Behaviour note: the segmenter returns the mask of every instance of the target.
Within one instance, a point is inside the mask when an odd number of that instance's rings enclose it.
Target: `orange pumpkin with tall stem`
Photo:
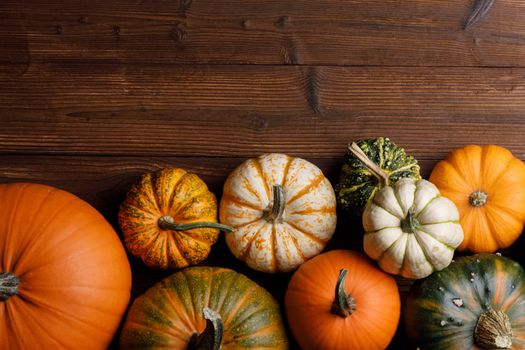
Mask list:
[[[375,267],[371,261],[359,253],[346,250],[335,250],[317,256],[303,264],[294,274],[289,284],[285,297],[285,307],[290,328],[302,349],[329,349],[378,350],[385,349],[395,334],[400,315],[400,299],[397,286],[394,278]]]

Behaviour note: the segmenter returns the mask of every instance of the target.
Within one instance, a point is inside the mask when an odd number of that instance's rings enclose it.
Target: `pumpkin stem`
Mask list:
[[[479,316],[474,332],[475,343],[481,348],[488,349],[509,349],[512,345],[512,331],[510,321],[508,315],[502,311],[490,309]]]
[[[408,233],[414,233],[417,228],[419,225],[419,223],[414,214],[412,210],[409,210],[406,217],[401,222],[401,227],[403,232]]]
[[[223,324],[220,315],[216,312],[208,308],[203,308],[203,316],[206,321],[206,327],[201,334],[195,332],[190,339],[188,346],[188,350],[219,350],[221,346],[222,339],[223,333]]]
[[[183,231],[200,228],[212,228],[217,229],[228,232],[231,232],[235,230],[234,228],[229,226],[214,222],[196,222],[185,224],[178,224],[174,222],[174,217],[167,215],[163,215],[165,216],[160,217],[158,221],[158,225],[161,229],[177,231]]]
[[[273,200],[268,207],[264,212],[264,218],[269,221],[276,222],[274,221],[281,222],[283,216],[286,203],[286,192],[284,186],[280,185],[273,185]]]
[[[348,269],[341,269],[336,283],[335,294],[335,299],[332,305],[331,312],[345,318],[352,314],[355,311],[356,307],[355,299],[349,294],[347,294],[344,288]]]
[[[18,287],[20,282],[19,278],[10,272],[0,272],[0,301],[4,301],[8,300],[12,296],[18,294]]]
[[[385,187],[389,185],[389,175],[369,158],[361,148],[353,141],[348,147],[349,151],[362,162],[371,173],[378,179],[381,186]]]
[[[480,207],[486,204],[488,198],[488,194],[485,192],[479,190],[474,192],[469,196],[469,204],[475,207]]]

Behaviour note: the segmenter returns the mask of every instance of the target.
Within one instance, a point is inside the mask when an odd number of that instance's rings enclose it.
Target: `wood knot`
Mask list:
[[[84,16],[83,16],[79,19],[79,23],[84,24],[88,23],[88,17]]]
[[[474,4],[470,13],[468,17],[465,21],[463,25],[463,30],[466,30],[485,17],[488,12],[492,6],[495,0],[475,0]]]
[[[253,128],[253,129],[257,130],[266,129],[268,126],[268,122],[264,117],[257,115],[253,115],[255,116],[252,116],[251,124]]]
[[[286,16],[282,16],[276,21],[277,26],[281,27],[285,27],[289,25],[290,23],[290,17],[285,15]]]
[[[248,29],[251,25],[251,21],[247,19],[245,19],[241,21],[241,27],[245,29]]]
[[[298,56],[299,51],[297,47],[296,41],[292,38],[287,38],[285,42],[284,42],[282,46],[283,62],[285,64],[298,64],[299,62],[299,54]]]
[[[63,32],[63,27],[61,25],[57,25],[56,28],[56,34],[62,34]]]
[[[180,7],[181,11],[185,12],[186,11],[190,8],[192,4],[192,0],[180,0]]]
[[[318,75],[318,71],[314,68],[310,68],[306,76],[306,84],[305,88],[306,92],[306,99],[310,107],[314,113],[318,114],[322,112],[322,110],[319,93],[320,88],[320,84]]]
[[[171,37],[174,41],[179,42],[183,41],[186,37],[187,33],[184,27],[185,26],[179,25],[171,32]]]
[[[117,25],[116,25],[112,27],[113,31],[114,36],[115,35],[119,35],[121,30],[119,26]]]

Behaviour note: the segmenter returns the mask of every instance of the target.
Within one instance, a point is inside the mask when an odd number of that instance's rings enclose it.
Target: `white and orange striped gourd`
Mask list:
[[[235,227],[235,231],[226,234],[226,241],[231,251],[237,258],[246,262],[249,267],[264,272],[287,272],[295,269],[308,259],[320,253],[334,233],[336,225],[336,201],[333,188],[318,167],[304,159],[273,153],[245,161],[231,173],[225,183],[220,208],[220,222]]]

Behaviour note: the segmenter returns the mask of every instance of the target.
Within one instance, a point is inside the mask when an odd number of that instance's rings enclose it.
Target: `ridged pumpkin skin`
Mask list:
[[[463,234],[459,219],[459,213],[454,203],[440,194],[436,186],[425,180],[416,181],[410,178],[405,178],[400,180],[393,186],[384,187],[378,191],[363,213],[363,225],[366,232],[363,240],[365,252],[372,258],[378,261],[381,268],[388,273],[397,274],[407,278],[417,279],[426,277],[436,270],[440,270],[449,265],[452,260],[455,250],[463,240]]]
[[[474,330],[481,314],[490,309],[503,311],[509,318],[512,330],[512,349],[525,349],[525,272],[519,264],[507,258],[490,254],[478,254],[471,256],[458,258],[444,270],[435,273],[425,279],[417,281],[410,290],[404,310],[406,328],[409,336],[416,346],[423,350],[463,350],[480,349],[474,338]]]
[[[451,199],[459,209],[460,215],[460,222],[463,228],[465,237],[463,243],[459,246],[459,250],[467,250],[473,252],[493,252],[511,245],[522,233],[525,221],[525,164],[520,160],[514,157],[511,152],[502,147],[494,145],[481,146],[475,145],[469,145],[452,151],[447,159],[440,162],[433,169],[430,179],[439,189],[443,195]],[[476,198],[470,196],[478,192],[486,194],[486,197],[477,198],[478,202],[470,202]]]
[[[384,184],[370,170],[370,169],[349,150],[345,156],[344,164],[341,170],[339,181],[336,187],[337,199],[339,206],[353,217],[360,217],[364,209],[375,194]],[[404,149],[399,147],[387,138],[380,137],[376,139],[369,139],[357,141],[356,144],[370,160],[382,169],[388,177],[390,184],[395,184],[400,178],[412,178],[416,180],[420,179],[420,168],[416,160],[413,156],[407,155]]]
[[[126,247],[133,255],[142,259],[148,267],[160,269],[169,269],[180,268],[199,263],[208,256],[211,248],[218,238],[219,230],[214,228],[200,228],[177,231],[162,228],[159,224],[159,218],[166,216],[171,216],[177,224],[186,224],[198,222],[217,222],[217,203],[215,195],[209,191],[205,183],[196,175],[179,168],[166,168],[153,173],[148,173],[142,176],[140,180],[132,186],[120,208],[119,217],[119,223],[123,234]]]
[[[301,348],[305,350],[313,349],[334,350],[344,349],[361,350],[381,350],[386,348],[395,334],[400,315],[400,299],[396,282],[392,277],[375,267],[372,261],[359,253],[346,250],[334,250],[317,256],[303,264],[293,275],[285,295],[285,305],[288,322],[293,333]],[[341,269],[348,269],[344,290],[355,299],[355,311],[345,318],[330,312],[335,298],[335,287]]]
[[[187,268],[174,274],[158,283],[134,301],[129,311],[121,333],[120,342],[120,349],[156,349],[165,348],[186,350],[191,337],[194,333],[201,333],[205,328],[205,321],[202,316],[202,310],[207,307],[218,313],[222,318],[224,325],[224,333],[221,346],[221,350],[238,349],[288,349],[288,344],[281,318],[278,304],[268,292],[243,275],[229,269],[213,267],[199,267]]]
[[[319,168],[306,160],[274,153],[245,161],[232,172],[226,180],[220,206],[220,219],[221,223],[235,227],[235,232],[225,234],[227,245],[237,258],[246,262],[249,267],[264,272],[287,272],[296,268],[308,259],[320,253],[334,233],[336,225],[336,204],[334,190]],[[272,209],[276,208],[276,191],[279,187],[283,192],[282,206],[283,212],[272,217]]]
[[[41,349],[107,349],[118,327],[129,301],[131,285],[131,272],[124,248],[114,230],[96,210],[84,201],[69,193],[49,186],[25,183],[0,184],[0,275],[10,272],[19,278],[18,294],[11,296],[6,300],[0,300],[0,349],[12,350]]]

